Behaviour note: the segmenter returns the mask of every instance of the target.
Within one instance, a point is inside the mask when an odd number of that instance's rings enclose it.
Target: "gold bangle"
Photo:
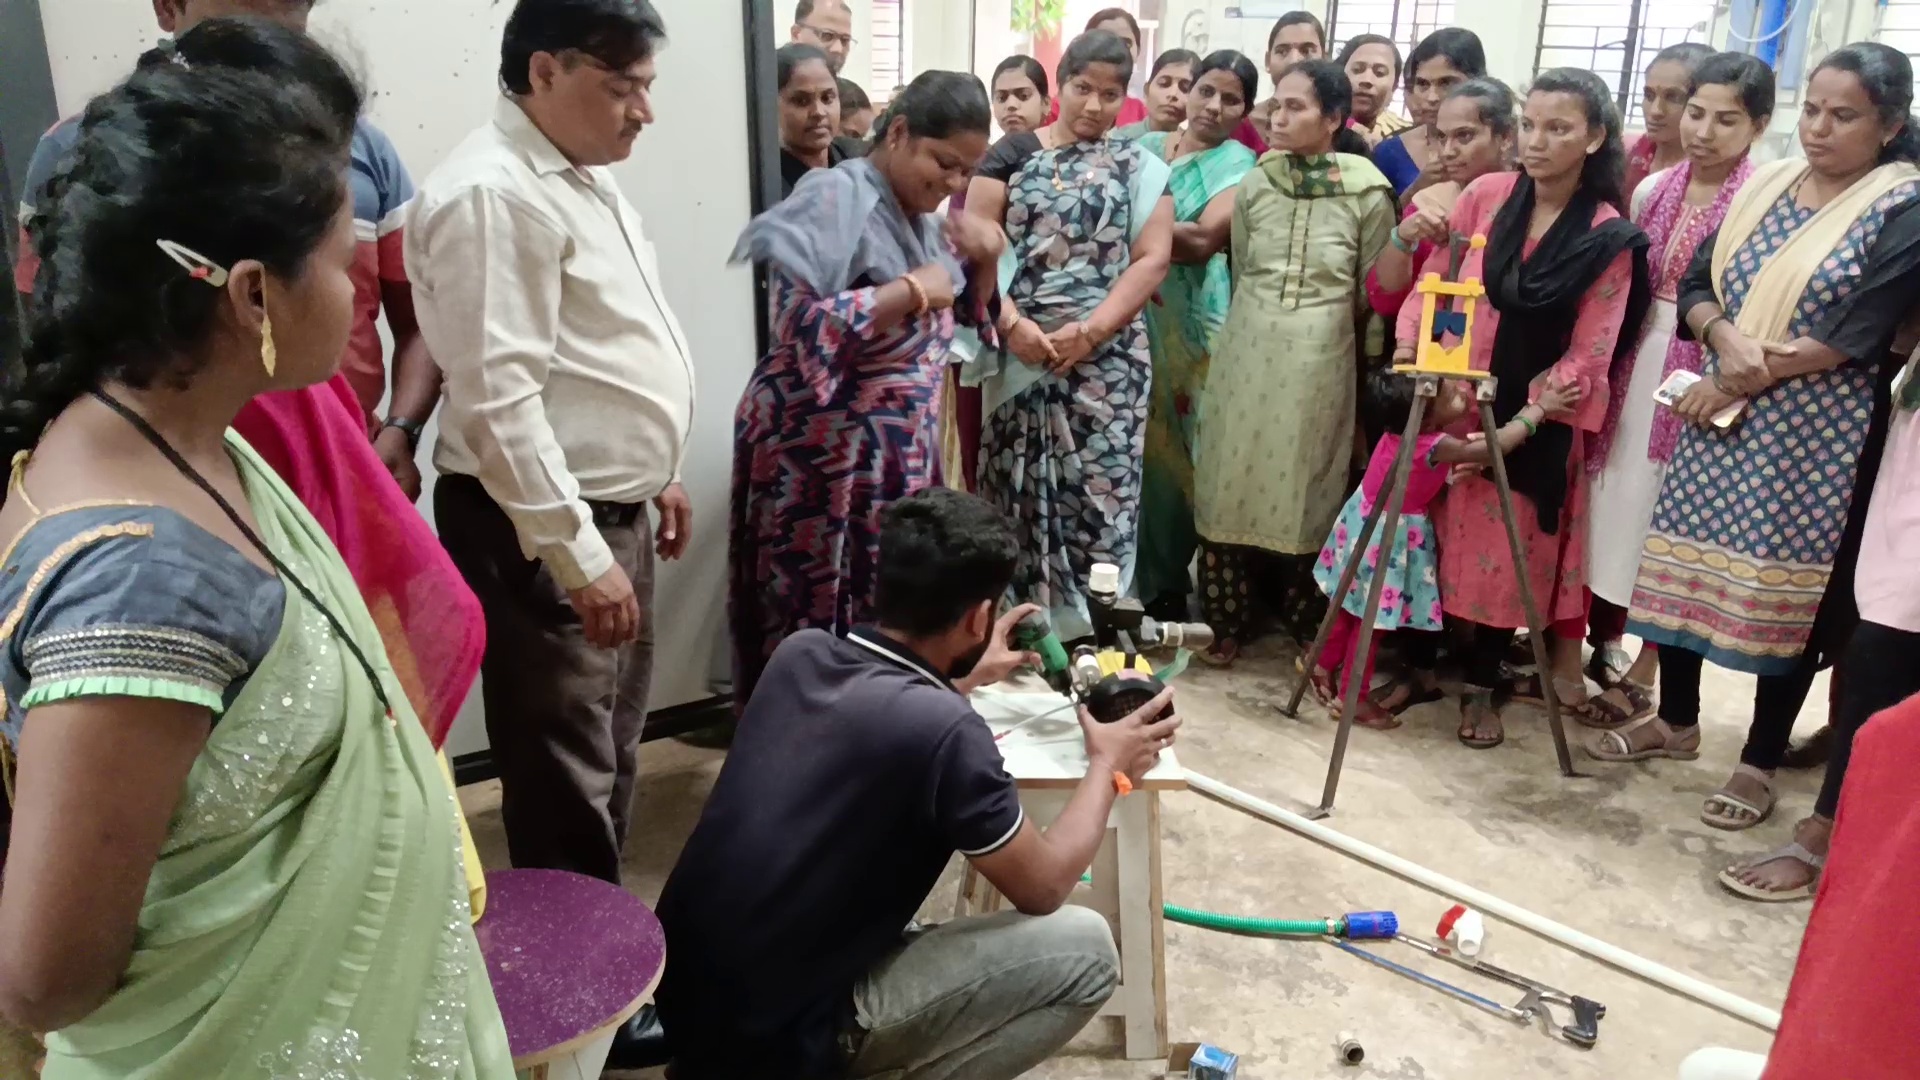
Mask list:
[[[910,274],[902,275],[901,281],[905,283],[914,300],[915,307],[912,313],[917,316],[926,314],[930,307],[930,300],[925,288]]]

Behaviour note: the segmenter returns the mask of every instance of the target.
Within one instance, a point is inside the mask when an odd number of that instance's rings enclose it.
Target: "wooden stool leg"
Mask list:
[[[1162,1059],[1167,1054],[1164,976],[1163,972],[1164,930],[1159,881],[1158,798],[1156,793],[1139,792],[1117,802],[1117,872],[1119,899],[1119,948],[1121,963],[1121,985],[1118,993],[1126,997],[1123,1015],[1126,1057],[1132,1060]]]

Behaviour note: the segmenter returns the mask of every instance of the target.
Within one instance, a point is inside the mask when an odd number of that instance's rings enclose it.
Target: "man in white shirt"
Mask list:
[[[648,0],[519,0],[504,32],[501,77],[505,90],[491,122],[470,135],[422,185],[407,225],[406,257],[423,331],[446,377],[434,508],[444,544],[483,603],[489,628],[482,686],[491,751],[503,781],[503,821],[515,866],[566,869],[618,882],[651,670],[653,558],[677,559],[689,541],[690,507],[678,479],[692,412],[693,375],[682,331],[665,303],[656,255],[606,166],[624,159],[651,116],[650,93],[664,25]],[[662,515],[656,540],[650,533],[649,500]]]

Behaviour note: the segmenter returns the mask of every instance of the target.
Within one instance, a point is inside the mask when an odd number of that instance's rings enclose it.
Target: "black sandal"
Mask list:
[[[1587,727],[1599,730],[1616,730],[1652,714],[1657,705],[1651,688],[1624,679],[1599,695],[1590,697],[1582,710],[1573,713],[1577,721]],[[1617,693],[1626,699],[1628,707],[1624,710],[1606,695]]]
[[[1377,689],[1369,695],[1373,702],[1387,712],[1396,717],[1415,707],[1444,699],[1446,695],[1437,682],[1423,686],[1417,679],[1406,676],[1398,676]],[[1387,701],[1404,691],[1406,696],[1398,705],[1388,706]]]
[[[1500,746],[1506,739],[1503,720],[1493,706],[1491,693],[1483,691],[1473,691],[1463,696],[1461,703],[1461,725],[1455,735],[1463,745],[1475,750],[1488,750]],[[1480,706],[1498,727],[1498,733],[1489,737],[1481,733],[1486,729],[1480,721],[1468,722],[1468,709]]]

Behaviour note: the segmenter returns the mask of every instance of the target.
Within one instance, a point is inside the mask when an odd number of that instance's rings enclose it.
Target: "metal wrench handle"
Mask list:
[[[1589,1049],[1597,1042],[1599,1021],[1606,1015],[1606,1005],[1550,987],[1483,961],[1463,957],[1449,947],[1439,946],[1399,933],[1394,939],[1454,965],[1526,991],[1518,1010],[1531,1014],[1537,1011],[1552,1025],[1554,1019],[1544,1006],[1548,1004],[1558,1005],[1571,1011],[1574,1023],[1560,1026],[1560,1032],[1570,1043]]]
[[[1328,937],[1327,941],[1335,947],[1382,968],[1494,1014],[1523,1025],[1530,1024],[1533,1018],[1532,1013],[1504,1005],[1395,962],[1336,938]]]

